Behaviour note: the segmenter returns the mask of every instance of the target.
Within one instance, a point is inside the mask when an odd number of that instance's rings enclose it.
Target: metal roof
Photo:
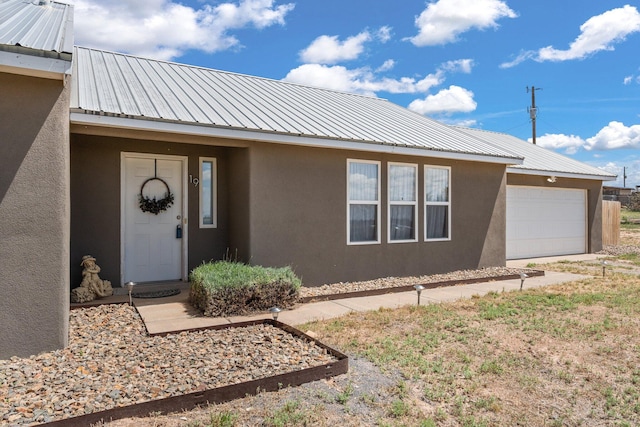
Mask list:
[[[132,126],[153,130],[155,122],[158,129],[167,129],[167,123],[194,125],[201,129],[224,129],[226,137],[247,137],[247,133],[276,135],[291,143],[308,143],[309,139],[331,142],[333,148],[362,147],[367,150],[377,146],[409,148],[423,156],[459,158],[508,164],[520,164],[522,157],[463,132],[420,115],[382,99],[305,86],[274,80],[80,47],[75,47],[71,103],[72,123],[118,122],[112,126],[124,126],[136,122]]]
[[[614,180],[617,176],[605,171],[539,146],[507,134],[479,129],[458,127],[457,129],[481,139],[500,148],[514,152],[524,157],[524,163],[508,167],[507,172],[512,173],[560,176],[578,178],[605,180]]]
[[[73,6],[67,4],[45,0],[30,1],[26,0],[0,0],[0,51],[5,51],[24,54],[70,61],[73,51]]]

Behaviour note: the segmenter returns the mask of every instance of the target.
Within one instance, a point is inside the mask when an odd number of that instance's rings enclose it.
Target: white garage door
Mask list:
[[[507,206],[506,255],[507,259],[514,259],[586,253],[586,232],[587,228],[586,201],[586,190],[572,189],[551,189],[535,187],[507,186]]]

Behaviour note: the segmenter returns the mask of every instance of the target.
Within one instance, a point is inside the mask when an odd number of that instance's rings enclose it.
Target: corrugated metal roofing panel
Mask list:
[[[63,59],[71,60],[73,41],[73,6],[64,3],[44,1],[40,2],[35,2],[23,0],[0,0],[0,45],[4,45],[5,49],[10,48],[14,49],[21,48],[39,51],[45,56]]]
[[[457,128],[465,132],[471,134],[503,149],[511,151],[524,157],[524,162],[520,165],[515,165],[510,167],[511,170],[536,171],[549,175],[561,173],[597,177],[601,177],[606,180],[615,178],[615,175],[571,158],[507,134],[471,128]]]
[[[76,47],[77,73],[72,80],[73,86],[71,105],[73,111],[122,117],[166,121],[281,134],[403,147],[505,159],[504,163],[519,163],[522,157],[473,136],[432,120],[382,99],[334,91],[244,75],[84,48]]]

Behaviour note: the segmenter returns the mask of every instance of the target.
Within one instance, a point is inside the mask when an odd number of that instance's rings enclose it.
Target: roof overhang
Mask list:
[[[310,147],[360,151],[437,158],[456,160],[515,165],[524,163],[522,157],[505,157],[420,148],[364,141],[357,141],[273,132],[228,127],[210,126],[154,120],[93,114],[82,111],[72,111],[70,115],[70,121],[72,125],[81,125],[165,133],[262,142]]]
[[[32,55],[20,52],[0,51],[0,72],[57,80],[64,80],[67,76],[71,74],[72,64],[71,60]]]
[[[540,170],[536,170],[524,169],[516,167],[507,167],[507,173],[514,174],[528,175],[554,177],[562,178],[585,179],[592,180],[609,181],[616,180],[617,176],[615,175],[598,175],[582,174],[562,172]]]

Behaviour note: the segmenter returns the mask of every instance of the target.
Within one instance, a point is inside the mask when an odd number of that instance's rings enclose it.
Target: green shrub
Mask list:
[[[243,315],[266,310],[274,306],[282,308],[290,307],[298,301],[301,282],[290,267],[276,268],[269,268],[258,266],[250,266],[238,262],[220,261],[212,263],[204,263],[192,271],[190,277],[191,286],[190,291],[190,301],[193,306],[203,311],[205,316],[217,317],[235,315]]]

